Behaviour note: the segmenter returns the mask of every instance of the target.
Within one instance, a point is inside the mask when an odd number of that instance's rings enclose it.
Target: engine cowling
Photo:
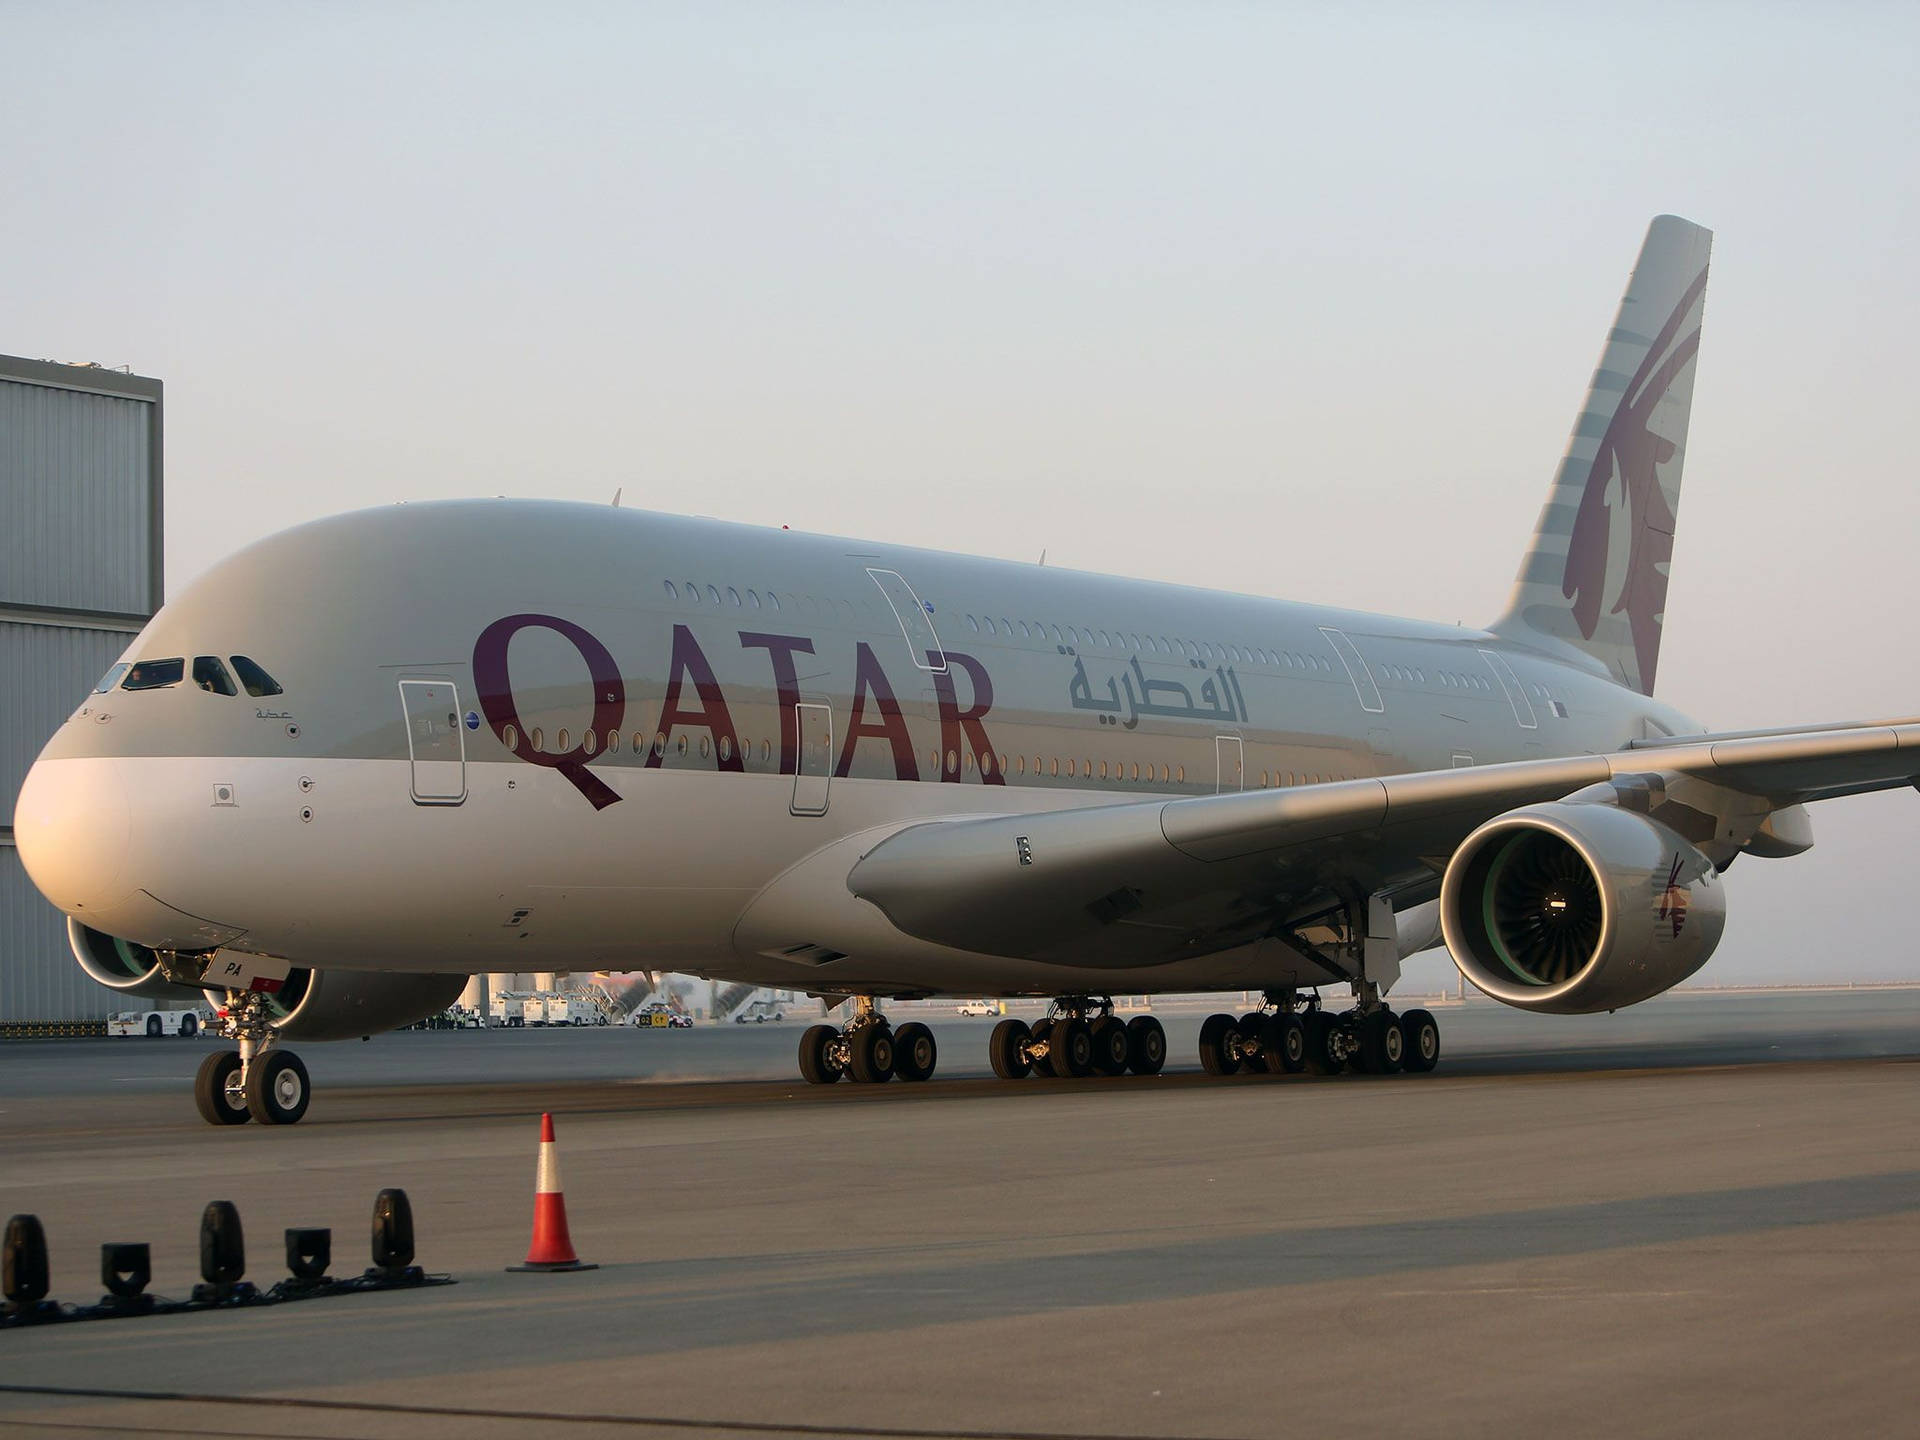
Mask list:
[[[1710,859],[1670,829],[1644,816],[1610,805],[1559,803],[1528,806],[1488,821],[1462,843],[1448,865],[1442,884],[1441,919],[1447,947],[1462,974],[1488,995],[1521,1009],[1560,1014],[1590,1013],[1630,1005],[1659,994],[1696,972],[1715,950],[1725,927],[1725,894]]]
[[[182,1000],[197,994],[198,986],[179,984],[167,979],[161,971],[159,957],[153,950],[91,928],[69,916],[67,926],[70,947],[77,961],[90,978],[115,992],[149,998]]]
[[[293,966],[280,990],[269,998],[275,1027],[285,1038],[318,1041],[350,1039],[396,1029],[437,1013],[455,1002],[471,977],[464,975],[316,970]],[[207,999],[217,1007],[227,1003],[224,991],[207,990]]]

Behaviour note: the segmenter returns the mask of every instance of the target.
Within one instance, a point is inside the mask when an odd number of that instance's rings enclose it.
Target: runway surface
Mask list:
[[[239,1204],[256,1281],[278,1279],[283,1227],[331,1225],[337,1275],[358,1271],[374,1191],[403,1185],[417,1210],[422,1264],[457,1276],[458,1286],[231,1312],[0,1331],[0,1434],[563,1435],[1261,1436],[1360,1429],[1398,1435],[1910,1434],[1920,1395],[1911,1339],[1920,1277],[1920,991],[1675,997],[1611,1017],[1552,1021],[1482,1005],[1439,1011],[1446,1053],[1431,1077],[1208,1077],[1186,1066],[1157,1079],[994,1082],[982,1063],[989,1022],[940,1018],[941,1076],[923,1086],[806,1088],[790,1078],[799,1024],[659,1033],[415,1033],[303,1050],[319,1089],[300,1127],[211,1130],[193,1116],[185,1084],[208,1042],[145,1039],[0,1045],[0,1209],[40,1214],[53,1248],[56,1297],[93,1301],[101,1241],[150,1241],[157,1293],[184,1294],[195,1276],[199,1209],[215,1197]],[[598,1271],[561,1277],[504,1273],[526,1250],[538,1112],[556,1113],[574,1239]],[[1198,1011],[1168,1018],[1175,1061],[1191,1056]]]

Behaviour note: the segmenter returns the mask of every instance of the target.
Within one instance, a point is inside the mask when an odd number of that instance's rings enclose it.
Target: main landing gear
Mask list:
[[[1217,1013],[1203,1022],[1199,1042],[1201,1067],[1209,1074],[1310,1072],[1321,1076],[1349,1071],[1372,1074],[1426,1073],[1438,1064],[1440,1045],[1437,1023],[1430,1013],[1420,1008],[1397,1015],[1385,1005],[1373,985],[1356,984],[1356,1007],[1338,1015],[1322,1009],[1317,994],[1302,1002],[1294,992],[1270,992],[1262,1008],[1240,1017]]]
[[[1157,1074],[1166,1061],[1166,1037],[1160,1022],[1150,1014],[1123,1021],[1114,1013],[1110,998],[1069,997],[1054,1001],[1047,1016],[1030,1027],[1022,1020],[1010,1018],[997,1024],[989,1040],[990,1061],[995,1074],[1004,1079],[1020,1079],[1031,1073],[1062,1078],[1077,1078],[1092,1075]]]
[[[844,1075],[859,1083],[880,1083],[896,1077],[909,1081],[925,1081],[933,1075],[939,1054],[931,1028],[914,1021],[894,1031],[885,1016],[876,1009],[871,996],[856,997],[856,1014],[843,1031],[826,1023],[807,1028],[799,1043],[799,1067],[803,1078],[810,1084],[832,1084]]]
[[[201,1063],[195,1081],[195,1103],[201,1115],[211,1125],[238,1125],[254,1119],[263,1124],[293,1124],[303,1117],[310,1101],[310,1082],[305,1066],[294,1053],[277,1048],[278,1032],[273,1028],[265,995],[255,992],[228,991],[221,1034],[238,1043],[238,1049],[215,1051]]]

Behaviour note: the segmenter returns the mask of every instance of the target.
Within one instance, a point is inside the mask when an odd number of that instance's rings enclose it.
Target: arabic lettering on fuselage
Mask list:
[[[508,645],[522,629],[547,629],[568,640],[586,663],[593,683],[593,733],[617,734],[626,724],[627,687],[611,651],[587,629],[557,616],[523,612],[497,620],[480,634],[471,661],[480,708],[495,736],[521,761],[557,770],[598,810],[623,798],[588,768],[595,757],[584,734],[575,747],[556,751],[534,747],[532,733],[519,714],[508,666]],[[743,772],[745,754],[728,698],[705,651],[688,626],[675,623],[661,712],[643,761],[645,768],[661,768],[676,730],[703,729],[714,739],[715,763],[721,772]],[[897,780],[918,780],[922,776],[906,719],[884,667],[867,641],[856,641],[844,738],[832,775],[848,777],[861,739],[886,739]],[[946,649],[943,668],[931,674],[940,728],[940,780],[961,781],[963,755],[989,755],[995,751],[984,724],[994,701],[992,680],[984,664],[972,656]],[[803,701],[797,657],[815,654],[815,642],[803,636],[741,630],[736,636],[741,650],[766,652],[780,727],[780,772],[797,774],[802,750],[797,707]],[[997,765],[978,770],[982,783],[1005,784]],[[963,672],[971,694],[963,705],[955,673]]]
[[[1104,695],[1096,691],[1088,675],[1084,658],[1076,654],[1068,691],[1070,705],[1077,710],[1097,713],[1102,723],[1115,724],[1132,731],[1143,717],[1205,720],[1222,725],[1248,722],[1247,710],[1234,667],[1216,667],[1200,685],[1197,700],[1193,691],[1179,682],[1153,679],[1147,675],[1137,656],[1118,675],[1106,679]]]

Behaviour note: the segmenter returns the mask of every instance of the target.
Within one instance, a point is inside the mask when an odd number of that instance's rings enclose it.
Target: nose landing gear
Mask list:
[[[256,992],[228,991],[221,1035],[237,1042],[238,1049],[217,1051],[204,1059],[197,1072],[194,1089],[196,1106],[203,1119],[214,1125],[235,1125],[254,1119],[263,1124],[290,1124],[298,1122],[306,1112],[312,1092],[308,1072],[296,1054],[277,1047],[278,1032],[273,1028],[265,996]]]

